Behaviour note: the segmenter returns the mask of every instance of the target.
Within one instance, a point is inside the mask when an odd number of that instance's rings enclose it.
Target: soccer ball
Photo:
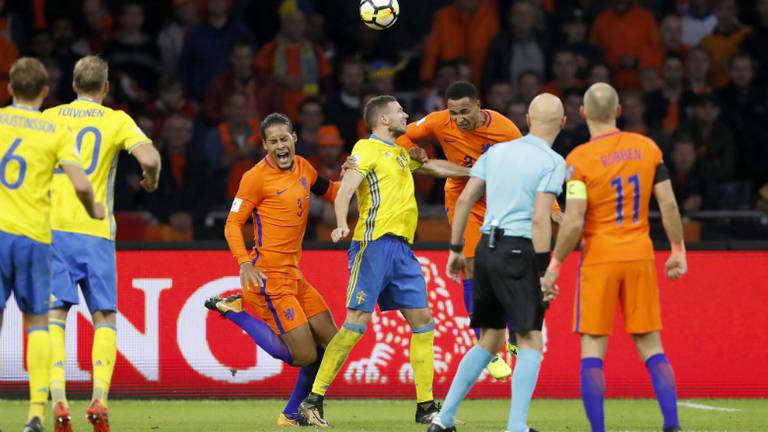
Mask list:
[[[398,0],[360,0],[360,16],[365,25],[376,30],[382,30],[391,27],[396,21],[399,15],[399,7]]]

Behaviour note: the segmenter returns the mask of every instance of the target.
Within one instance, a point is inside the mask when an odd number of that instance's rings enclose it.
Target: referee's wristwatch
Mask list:
[[[450,244],[449,246],[449,250],[452,252],[460,253],[463,251],[464,245],[462,244]]]

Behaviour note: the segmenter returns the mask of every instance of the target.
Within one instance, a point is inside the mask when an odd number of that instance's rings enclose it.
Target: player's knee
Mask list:
[[[299,367],[305,367],[310,365],[314,363],[317,359],[317,350],[300,349],[296,353],[292,353],[293,365]]]
[[[106,324],[115,327],[116,325],[116,315],[114,311],[106,310],[99,310],[92,313],[93,324],[95,325]]]

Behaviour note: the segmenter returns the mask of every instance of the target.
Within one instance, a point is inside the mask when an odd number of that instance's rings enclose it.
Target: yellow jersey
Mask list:
[[[51,227],[50,223],[51,203],[49,193],[55,167],[62,163],[82,164],[76,151],[74,137],[66,126],[45,119],[39,111],[30,107],[12,105],[0,109],[0,230],[10,234],[24,236],[36,241],[47,244],[51,244]],[[78,200],[77,205],[82,205]]]
[[[351,154],[357,157],[357,171],[365,177],[356,191],[359,209],[359,219],[352,239],[358,241],[372,241],[388,234],[404,238],[409,243],[413,243],[418,217],[418,210],[415,197],[412,171],[421,167],[420,163],[412,160],[406,149],[372,135],[367,139],[361,139],[355,145]]]
[[[114,240],[116,227],[113,212],[114,183],[119,151],[124,150],[130,152],[140,145],[153,143],[126,113],[120,110],[114,110],[89,99],[80,98],[70,103],[48,109],[42,114],[47,118],[70,127],[75,137],[76,146],[81,156],[86,174],[93,186],[96,202],[104,203],[107,213],[104,220],[92,220],[78,200],[73,187],[63,174],[54,175],[51,191],[53,209],[51,220],[51,229],[56,230],[84,234]]]

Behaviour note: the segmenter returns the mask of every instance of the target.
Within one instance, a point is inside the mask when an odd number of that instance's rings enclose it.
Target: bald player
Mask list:
[[[551,233],[550,211],[556,197],[561,191],[565,174],[565,161],[550,148],[565,122],[563,107],[559,99],[551,94],[540,94],[531,103],[527,120],[531,133],[517,140],[495,145],[479,158],[472,168],[470,179],[458,199],[452,229],[450,253],[447,266],[449,276],[455,281],[466,267],[466,260],[459,247],[473,205],[486,194],[487,208],[481,229],[482,235],[475,251],[476,265],[474,276],[472,327],[482,329],[479,341],[462,359],[440,413],[433,420],[427,432],[455,431],[455,415],[460,403],[479,377],[483,369],[504,344],[507,321],[516,330],[519,349],[512,379],[512,402],[506,430],[512,432],[528,432],[527,419],[528,409],[538,377],[542,357],[543,343],[541,333],[546,305],[545,301],[553,300],[558,292],[554,286],[542,293],[539,279],[549,264]]]
[[[581,335],[581,392],[584,406],[593,431],[605,431],[603,406],[605,387],[603,364],[608,336],[611,332],[617,303],[622,311],[626,331],[631,334],[639,353],[646,364],[664,419],[664,431],[679,431],[674,373],[665,355],[660,338],[661,323],[658,286],[648,219],[650,196],[655,195],[661,212],[663,225],[672,249],[665,266],[666,277],[675,281],[686,273],[687,267],[681,220],[668,173],[657,145],[650,138],[616,129],[616,122],[621,110],[616,92],[610,85],[599,83],[590,87],[585,95],[581,112],[589,127],[591,141],[577,147],[568,155],[567,204],[564,220],[561,224],[553,257],[542,282],[542,288],[553,290],[561,264],[583,235],[583,255],[580,263],[573,322],[574,331]]]

